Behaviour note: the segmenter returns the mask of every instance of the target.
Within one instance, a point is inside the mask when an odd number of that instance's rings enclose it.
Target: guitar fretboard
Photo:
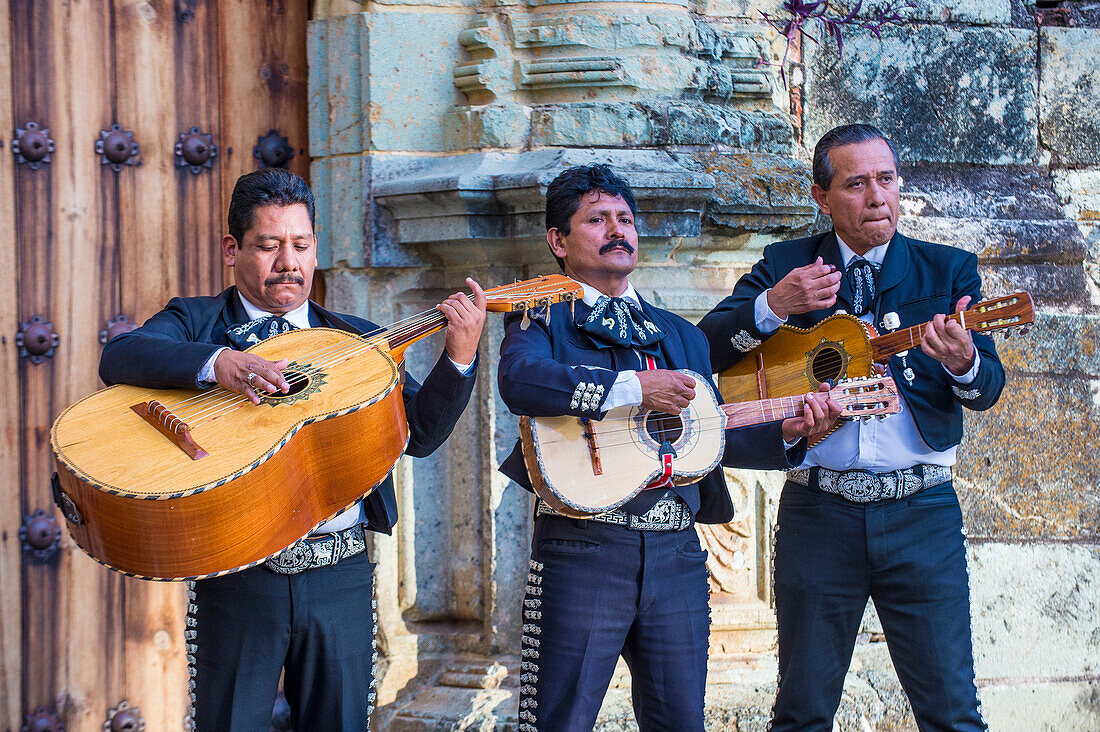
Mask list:
[[[726,429],[755,425],[786,419],[801,414],[803,407],[803,395],[780,397],[756,401],[724,404],[720,408],[727,416]]]

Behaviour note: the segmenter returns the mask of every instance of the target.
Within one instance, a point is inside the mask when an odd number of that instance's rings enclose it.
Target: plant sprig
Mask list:
[[[791,48],[796,38],[804,37],[820,45],[820,40],[806,29],[816,23],[822,28],[824,35],[833,38],[837,45],[838,56],[843,52],[842,28],[862,28],[868,30],[881,40],[881,30],[888,25],[903,25],[907,20],[898,13],[902,10],[915,8],[916,4],[911,0],[901,3],[887,2],[871,11],[867,17],[856,18],[862,7],[862,0],[857,0],[848,12],[832,12],[830,0],[815,0],[808,2],[801,0],[785,0],[783,8],[790,16],[786,18],[779,17],[760,11],[765,21],[786,38],[786,48],[780,67],[780,75],[786,87],[785,71]]]

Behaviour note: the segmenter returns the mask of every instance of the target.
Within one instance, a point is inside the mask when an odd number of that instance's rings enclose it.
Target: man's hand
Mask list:
[[[925,329],[920,345],[925,353],[943,364],[951,374],[958,376],[966,374],[973,365],[975,350],[971,333],[960,324],[942,314],[936,314]],[[971,300],[971,296],[964,296],[957,303],[955,312],[964,312]]]
[[[275,362],[268,361],[254,354],[226,348],[218,354],[214,364],[215,377],[219,385],[228,390],[245,395],[255,404],[259,404],[261,399],[259,392],[272,393],[278,391],[289,392],[289,384],[281,373],[288,363],[286,359]]]
[[[781,279],[767,294],[768,305],[774,314],[783,320],[792,314],[801,314],[829,307],[836,303],[836,295],[839,289],[842,275],[834,266],[824,264],[822,258],[818,257],[814,263],[794,269]]]
[[[843,410],[840,404],[827,396],[831,386],[823,382],[816,393],[811,393],[804,396],[803,412],[801,416],[787,419],[782,422],[782,429],[783,439],[788,443],[793,443],[802,437],[813,438],[823,434],[829,430],[838,418]]]
[[[473,292],[473,300],[462,293],[456,293],[440,304],[435,309],[444,314],[448,321],[445,349],[448,355],[454,362],[462,364],[472,364],[476,358],[478,345],[485,321],[487,297],[481,287],[471,278],[467,278],[466,282]]]
[[[690,402],[695,396],[695,379],[677,371],[658,369],[654,370],[637,371],[637,376],[641,385],[642,393],[641,408],[677,416]]]

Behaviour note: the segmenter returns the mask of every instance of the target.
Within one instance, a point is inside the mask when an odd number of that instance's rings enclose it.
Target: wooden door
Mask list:
[[[305,1],[297,0],[0,0],[0,219],[6,234],[0,240],[0,375],[7,388],[0,416],[0,730],[49,729],[50,715],[69,732],[98,731],[123,705],[139,708],[147,730],[182,730],[188,709],[188,674],[183,636],[186,590],[181,584],[144,582],[123,577],[93,562],[71,542],[50,496],[49,424],[65,405],[102,386],[96,374],[102,330],[119,315],[140,323],[175,295],[215,294],[225,281],[218,251],[229,194],[238,175],[261,166],[253,151],[269,129],[288,139],[293,155],[286,168],[307,173]],[[196,165],[179,164],[176,148],[181,142]],[[61,530],[56,547],[51,545],[52,519]],[[119,434],[119,459],[126,459],[126,437]],[[107,143],[113,159],[97,152],[96,142]],[[138,157],[129,157],[128,132],[137,145]],[[217,153],[206,162],[199,159],[213,145]]]

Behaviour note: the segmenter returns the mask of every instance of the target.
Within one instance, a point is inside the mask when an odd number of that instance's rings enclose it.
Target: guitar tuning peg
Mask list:
[[[885,414],[880,414],[876,416],[878,420],[881,421],[885,420],[885,419],[887,415]]]
[[[1029,323],[1021,327],[1020,332],[1021,335],[1025,335],[1029,332],[1031,328],[1031,324]]]

